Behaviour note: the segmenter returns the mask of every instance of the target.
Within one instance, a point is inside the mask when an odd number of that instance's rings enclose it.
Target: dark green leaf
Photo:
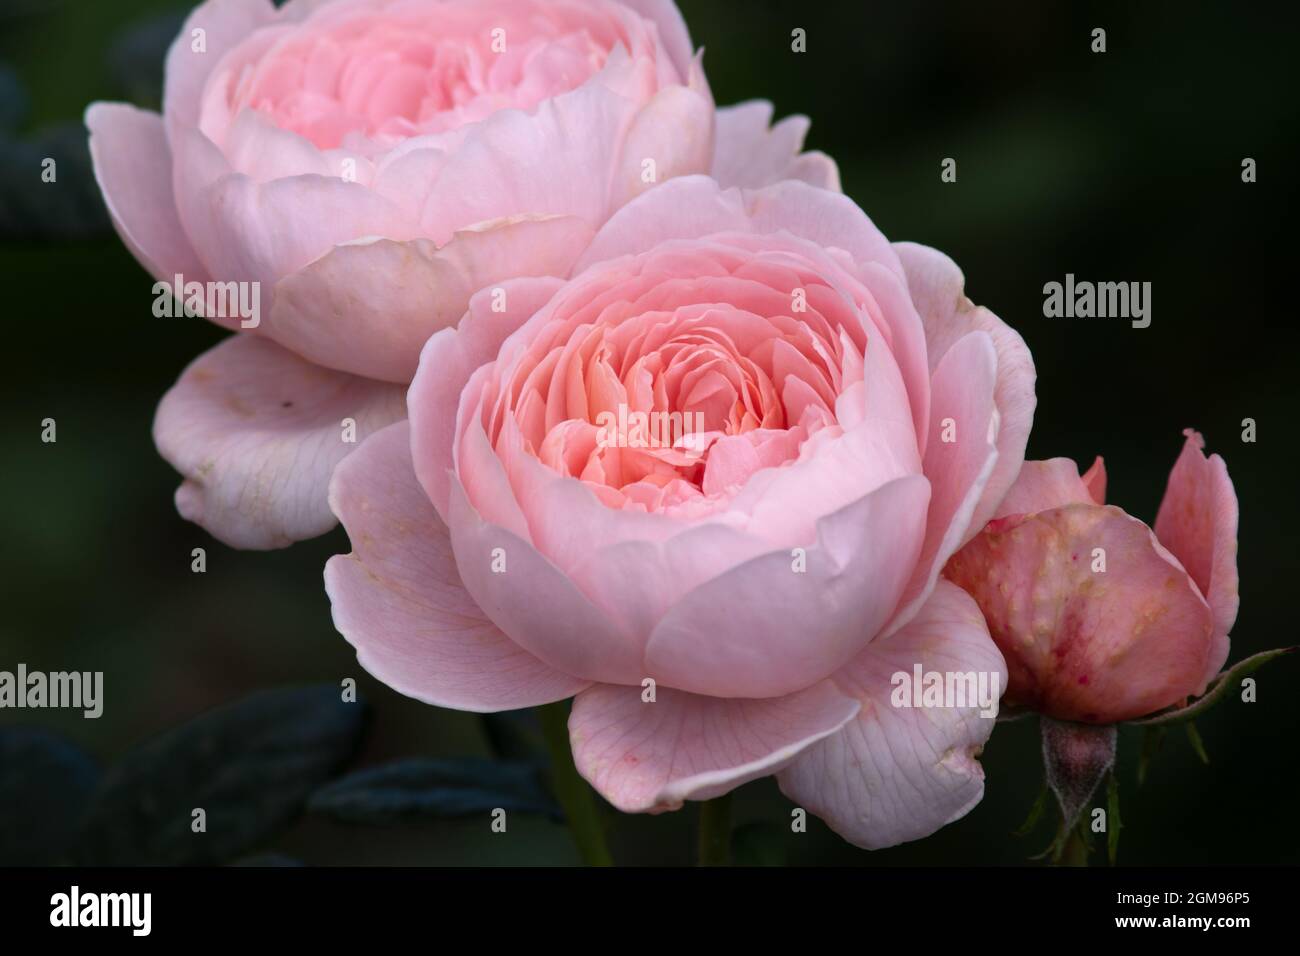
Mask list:
[[[540,783],[537,767],[529,763],[497,761],[474,758],[438,759],[414,758],[350,774],[313,794],[308,808],[347,822],[383,825],[432,818],[458,817],[500,809],[507,811],[545,813],[557,820],[563,818],[558,806]]]
[[[1205,694],[1186,706],[1148,718],[1129,722],[1136,725],[1149,726],[1175,723],[1192,720],[1212,707],[1225,696],[1229,688],[1238,686],[1241,679],[1271,660],[1294,652],[1297,648],[1293,646],[1266,651],[1248,657],[1216,677]]]
[[[341,769],[357,747],[363,726],[364,704],[342,702],[338,687],[331,685],[265,691],[214,710],[134,750],[106,774],[89,813],[77,861],[89,865],[178,865],[222,862],[233,859],[275,834],[300,812],[309,794]],[[206,812],[206,832],[192,832],[192,812],[198,807]]]
[[[1025,820],[1017,830],[1013,831],[1013,836],[1020,837],[1027,836],[1035,827],[1049,804],[1050,789],[1045,781],[1039,793]]]
[[[1193,722],[1189,721],[1185,724],[1186,733],[1193,749],[1204,764],[1208,765],[1210,761],[1202,740]]]
[[[0,730],[0,866],[47,866],[62,862],[76,833],[81,817],[99,774],[99,769],[90,757],[66,740],[45,730],[28,727],[12,727]]]
[[[1137,772],[1139,787],[1144,783],[1150,762],[1159,751],[1168,728],[1162,724],[1144,727],[1142,750],[1140,754]]]

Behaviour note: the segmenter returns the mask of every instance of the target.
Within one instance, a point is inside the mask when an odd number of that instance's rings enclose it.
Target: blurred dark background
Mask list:
[[[968,294],[1019,329],[1037,359],[1039,404],[1030,457],[1107,458],[1111,501],[1150,522],[1188,425],[1225,457],[1241,503],[1241,604],[1231,659],[1295,641],[1297,560],[1295,243],[1296,23],[1237,4],[822,3],[681,1],[719,104],[759,97],[814,119],[809,144],[837,158],[845,188],[890,238],[919,240],[948,252],[966,272]],[[329,555],[350,550],[341,531],[278,553],[235,553],[177,517],[171,501],[178,478],[152,448],[153,407],[185,365],[224,334],[199,320],[153,318],[151,283],[107,225],[85,157],[81,112],[94,99],[127,99],[156,109],[163,51],[188,6],[167,0],[0,0],[0,254],[7,297],[0,486],[0,669],[104,670],[106,707],[98,721],[70,711],[0,711],[0,727],[33,723],[60,732],[103,762],[199,713],[262,688],[356,677],[373,713],[357,767],[409,756],[493,755],[482,718],[416,704],[370,679],[332,627],[320,571]],[[1300,670],[1287,658],[1258,673],[1258,703],[1229,699],[1198,724],[1212,763],[1202,767],[1182,734],[1171,734],[1140,791],[1134,776],[1140,737],[1121,733],[1122,864],[1300,863],[1295,801]],[[923,841],[873,854],[854,849],[813,819],[806,835],[789,834],[789,805],[769,779],[738,791],[734,816],[792,864],[1018,864],[1047,845],[1049,832],[1013,838],[1040,788],[1037,726],[1025,721],[1000,726],[986,749],[987,796],[970,815]],[[565,830],[543,816],[512,816],[508,837],[488,839],[482,818],[358,829],[307,814],[267,847],[313,864],[570,864],[579,859]],[[1152,282],[1152,326],[1134,330],[1125,319],[1044,319],[1042,285],[1070,272],[1080,279]],[[606,815],[613,852],[621,863],[685,863],[693,859],[695,807],[659,818]],[[59,157],[58,185],[39,182],[42,156]],[[1090,53],[1092,27],[1107,29],[1107,53]],[[207,548],[207,573],[191,573],[191,548]],[[958,182],[939,181],[943,158],[957,159]],[[57,419],[58,443],[41,443],[41,422]],[[1258,182],[1242,183],[1242,158],[1257,160]],[[1242,443],[1242,419],[1257,420],[1258,442]],[[791,52],[793,28],[807,30],[807,53]]]

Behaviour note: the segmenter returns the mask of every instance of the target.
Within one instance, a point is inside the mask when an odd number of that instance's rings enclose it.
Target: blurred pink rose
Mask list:
[[[973,600],[937,575],[949,556],[991,517],[1020,467],[1035,404],[1033,363],[1019,335],[963,295],[963,276],[946,256],[923,246],[889,243],[851,200],[795,181],[751,191],[725,190],[706,177],[681,177],[644,194],[617,212],[593,238],[569,280],[523,277],[477,293],[463,322],[430,338],[408,397],[409,419],[372,437],[336,471],[330,499],[355,549],[330,561],[325,575],[337,625],[371,673],[402,692],[432,704],[480,712],[519,708],[576,695],[569,726],[577,768],[615,806],[626,811],[664,811],[776,772],[786,793],[856,844],[880,847],[922,836],[967,812],[982,797],[983,775],[976,758],[994,725],[973,706],[908,709],[890,706],[891,676],[900,671],[983,672],[1005,684],[1005,667]],[[652,414],[692,424],[688,433],[657,440]]]
[[[1238,503],[1224,463],[1218,455],[1205,458],[1203,437],[1189,429],[1152,529],[1116,507],[1104,505],[1106,477],[1100,457],[1081,479],[1075,464],[1066,458],[1028,462],[987,529],[950,560],[944,575],[975,597],[1007,662],[1010,678],[1005,704],[1032,709],[1061,720],[1106,724],[1143,716],[1201,693],[1225,663],[1239,601],[1236,563]]]
[[[228,339],[191,365],[160,408],[154,431],[160,451],[186,478],[176,498],[181,512],[233,546],[278,547],[332,527],[323,489],[333,466],[352,446],[340,439],[342,417],[354,419],[359,436],[397,419],[422,346],[432,332],[460,321],[471,292],[507,277],[565,274],[598,227],[630,197],[676,175],[713,171],[728,184],[753,186],[791,176],[837,190],[836,167],[825,155],[798,153],[808,121],[795,116],[769,130],[770,106],[756,101],[717,113],[682,18],[670,0],[290,0],[277,10],[269,0],[209,0],[191,14],[167,56],[163,115],[116,103],[93,103],[86,115],[97,178],[120,236],[159,281],[258,283],[261,310],[255,319],[208,312],[214,322],[255,335]]]

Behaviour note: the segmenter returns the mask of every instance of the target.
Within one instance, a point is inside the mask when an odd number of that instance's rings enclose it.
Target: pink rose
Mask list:
[[[1238,502],[1224,462],[1218,455],[1205,458],[1203,437],[1189,429],[1152,529],[1116,507],[1104,505],[1106,477],[1100,457],[1082,478],[1072,460],[1029,461],[986,530],[950,560],[944,575],[975,597],[1007,662],[1011,678],[1004,702],[1068,721],[1108,724],[1143,716],[1201,693],[1227,660],[1230,632],[1238,609],[1237,542]]]
[[[359,437],[400,417],[403,394],[428,335],[460,320],[471,292],[509,277],[564,274],[613,210],[658,181],[712,170],[729,183],[752,186],[791,176],[838,189],[835,165],[822,154],[798,154],[808,122],[796,116],[769,130],[770,106],[751,102],[718,114],[684,23],[671,0],[291,0],[278,9],[268,0],[209,0],[191,14],[168,54],[163,116],[122,104],[94,103],[86,113],[97,179],[122,240],[159,283],[241,283],[260,297],[256,317],[209,305],[212,321],[251,334],[226,340],[191,366],[161,405],[154,430],[160,451],[186,477],[176,499],[182,513],[232,545],[265,549],[321,533],[333,525],[323,494],[332,467],[350,448],[341,420],[349,419]]]
[[[1035,401],[1033,363],[1019,335],[962,295],[963,276],[948,258],[925,246],[889,243],[850,199],[794,181],[750,191],[723,188],[705,177],[682,177],[637,197],[596,232],[569,280],[521,277],[478,292],[462,322],[429,338],[408,397],[409,419],[371,436],[335,473],[330,499],[355,549],[330,561],[325,573],[336,624],[368,670],[394,688],[428,703],[478,712],[528,707],[576,695],[568,728],[578,770],[615,806],[628,812],[671,809],[777,772],[784,792],[857,844],[875,847],[917,838],[966,813],[982,797],[983,773],[975,757],[994,726],[975,705],[918,709],[891,706],[891,676],[900,671],[981,672],[1005,684],[1005,667],[973,600],[937,575],[949,556],[990,518],[1020,468]]]

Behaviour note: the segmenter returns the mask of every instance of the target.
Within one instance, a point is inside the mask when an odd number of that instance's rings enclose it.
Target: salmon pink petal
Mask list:
[[[1082,477],[1082,481],[1087,488],[1092,499],[1097,504],[1105,504],[1107,481],[1107,475],[1102,457],[1097,455],[1092,465]]]
[[[1146,525],[1115,507],[1088,503],[1069,505],[995,523],[951,559],[944,576],[972,594],[983,612],[993,637],[1006,656],[1010,674],[1007,704],[1028,707],[1058,719],[1092,723],[1112,723],[1145,715],[1173,704],[1203,687],[1214,627],[1212,612],[1186,571]]]
[[[1228,636],[1236,619],[1239,603],[1237,559],[1238,500],[1224,461],[1218,454],[1205,457],[1203,436],[1188,428],[1183,449],[1171,472],[1154,527],[1157,539],[1180,560],[1208,602],[1214,614],[1214,643],[1205,675],[1206,682],[1217,674],[1227,658],[1229,650]]]
[[[1028,514],[1076,503],[1098,503],[1086,481],[1080,477],[1076,463],[1069,458],[1056,458],[1042,461],[1033,460],[1025,462],[1015,483],[1007,493],[997,511],[997,517]],[[1101,458],[1088,473],[1095,482]],[[1104,471],[1100,479],[1104,490]]]

